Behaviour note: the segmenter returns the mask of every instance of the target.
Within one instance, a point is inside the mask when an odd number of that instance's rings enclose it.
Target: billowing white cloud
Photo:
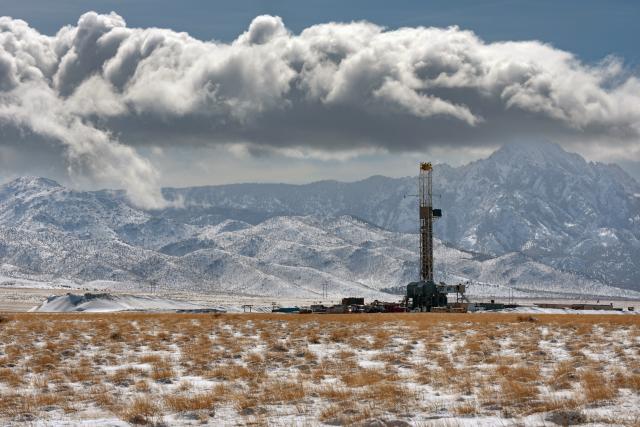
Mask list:
[[[0,127],[13,128],[64,148],[70,172],[124,185],[133,201],[144,207],[160,207],[164,202],[158,189],[158,172],[138,153],[140,146],[240,144],[256,152],[298,153],[322,158],[376,151],[398,152],[450,146],[470,147],[492,144],[522,135],[590,142],[606,140],[615,141],[618,147],[637,143],[640,132],[640,80],[627,72],[619,61],[610,58],[595,66],[583,64],[571,54],[537,41],[486,43],[472,33],[455,28],[406,28],[391,30],[366,22],[320,24],[308,28],[296,35],[290,32],[279,17],[258,16],[233,43],[204,42],[171,30],[128,28],[120,15],[83,14],[76,26],[63,27],[53,38],[40,34],[23,21],[0,17]]]
[[[112,105],[120,103],[119,99],[109,99],[110,88],[105,88],[106,83],[97,76],[100,66],[93,59],[96,55],[106,59],[95,46],[100,38],[95,36],[95,31],[107,34],[119,24],[125,25],[117,15],[101,16],[94,14],[85,14],[81,19],[77,28],[64,28],[53,38],[42,36],[21,21],[0,17],[0,65],[0,88],[0,126],[16,128],[63,146],[68,160],[68,168],[71,175],[89,176],[98,181],[114,182],[125,186],[132,201],[143,207],[152,208],[162,207],[165,203],[157,184],[157,174],[150,162],[139,156],[131,146],[120,144],[108,130],[100,129],[89,116],[95,116],[97,120],[105,111],[125,113]],[[82,86],[91,86],[93,91]]]

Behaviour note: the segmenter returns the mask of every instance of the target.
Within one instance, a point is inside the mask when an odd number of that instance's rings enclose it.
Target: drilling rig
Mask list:
[[[433,209],[432,177],[433,167],[430,162],[422,162],[420,168],[418,181],[419,189],[419,194],[420,250],[420,281],[407,284],[406,302],[407,308],[418,311],[431,311],[433,307],[447,307],[447,294],[450,287],[443,283],[437,284],[434,281],[433,231],[433,222],[442,216],[442,209]]]
[[[433,246],[433,224],[436,219],[442,216],[441,209],[433,209],[432,174],[433,168],[431,163],[421,163],[419,177],[419,210],[420,232],[420,280],[426,282],[434,282]]]

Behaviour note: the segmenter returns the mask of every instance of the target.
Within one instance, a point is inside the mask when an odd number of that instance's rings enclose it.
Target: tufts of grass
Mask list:
[[[168,395],[163,398],[164,405],[172,412],[181,412],[205,410],[212,410],[216,401],[216,393],[206,392],[204,393],[198,393],[187,395]]]
[[[469,402],[468,402],[455,406],[453,409],[453,413],[460,415],[466,416],[471,415],[478,413],[478,408],[473,404]]]
[[[553,368],[553,370],[546,382],[548,386],[555,390],[562,390],[571,389],[577,381],[577,375],[573,360],[566,360],[557,363]]]
[[[155,382],[160,382],[170,383],[175,376],[175,372],[173,368],[173,364],[170,359],[165,358],[153,363],[150,376]]]
[[[303,385],[298,382],[276,381],[269,383],[265,388],[261,396],[262,402],[270,404],[276,403],[295,402],[304,399],[306,395],[306,391]]]
[[[130,423],[138,425],[144,425],[151,424],[153,418],[160,415],[160,409],[154,400],[148,396],[137,396],[127,403],[120,411],[120,417]]]
[[[597,403],[605,401],[609,401],[616,397],[618,393],[618,391],[611,382],[600,373],[592,369],[587,369],[580,374],[580,380],[583,391],[583,397],[586,403]]]
[[[508,314],[457,315],[439,314],[342,315],[302,316],[272,314],[224,315],[129,313],[107,314],[35,314],[12,314],[0,327],[0,422],[9,424],[18,417],[39,417],[46,406],[60,406],[65,412],[85,409],[93,405],[119,415],[129,423],[155,423],[164,411],[172,413],[192,412],[207,422],[212,410],[223,405],[234,410],[244,423],[272,424],[284,407],[300,415],[318,417],[321,421],[360,425],[364,420],[419,408],[423,412],[439,412],[443,404],[424,404],[425,393],[461,394],[463,399],[448,408],[459,415],[494,414],[517,417],[535,413],[582,410],[587,406],[604,403],[618,404],[622,399],[618,391],[637,393],[640,389],[640,351],[635,344],[640,341],[640,320],[634,316],[574,316],[536,315],[535,321]],[[553,360],[549,345],[568,352],[572,359],[560,362]],[[607,349],[607,363],[602,363],[602,349]],[[363,368],[365,361],[380,367]]]
[[[380,369],[364,368],[353,370],[353,371],[342,373],[340,377],[341,381],[348,387],[353,388],[372,386],[386,380],[387,381],[394,381],[400,378],[396,375],[387,373]]]
[[[539,390],[537,386],[521,382],[514,380],[506,379],[501,382],[501,403],[503,407],[507,406],[520,407],[531,403],[531,402],[539,398]]]

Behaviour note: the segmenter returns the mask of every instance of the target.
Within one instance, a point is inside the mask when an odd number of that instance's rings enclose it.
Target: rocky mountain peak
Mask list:
[[[549,171],[574,174],[583,174],[588,172],[590,164],[579,154],[567,152],[559,145],[554,143],[541,141],[528,141],[526,142],[516,142],[504,145],[485,160],[473,163],[484,168],[494,168],[507,176],[514,173],[538,171],[542,173]]]
[[[58,182],[47,178],[32,176],[22,176],[24,177],[19,177],[3,185],[1,188],[3,187],[14,192],[26,191],[30,191],[42,189],[63,188]]]

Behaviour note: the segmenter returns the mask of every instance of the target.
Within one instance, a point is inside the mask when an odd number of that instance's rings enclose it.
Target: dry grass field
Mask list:
[[[629,315],[552,315],[476,314],[304,315],[248,314],[244,315],[119,313],[115,314],[21,314],[0,314],[0,424],[90,423],[168,425],[392,425],[565,425],[573,423],[640,425],[640,317]]]

